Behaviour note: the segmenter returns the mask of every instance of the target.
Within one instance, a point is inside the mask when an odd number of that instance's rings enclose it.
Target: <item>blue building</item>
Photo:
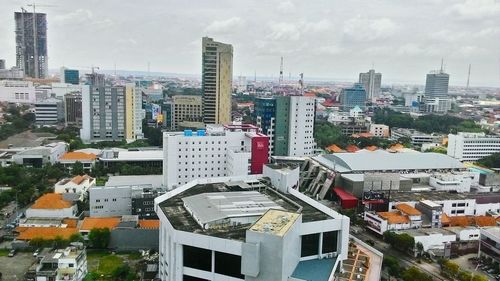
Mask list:
[[[75,69],[68,69],[63,67],[61,70],[61,83],[64,83],[78,85],[79,83],[79,71]]]
[[[367,99],[365,90],[363,84],[359,83],[354,83],[353,87],[344,89],[343,90],[340,96],[340,103],[342,107],[342,110],[347,111],[357,106],[363,109],[366,105],[366,99]]]
[[[256,98],[254,106],[254,112],[256,121],[256,125],[262,129],[262,133],[269,136],[273,134],[275,122],[276,112],[276,99],[272,98]]]

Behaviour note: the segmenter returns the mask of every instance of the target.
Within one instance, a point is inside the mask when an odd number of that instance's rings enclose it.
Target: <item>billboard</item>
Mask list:
[[[157,104],[151,104],[152,119],[155,120],[157,120],[159,114],[161,114],[161,106]]]

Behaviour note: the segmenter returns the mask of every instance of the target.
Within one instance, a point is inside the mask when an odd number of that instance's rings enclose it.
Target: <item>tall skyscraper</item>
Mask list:
[[[342,107],[342,110],[347,111],[356,107],[364,108],[366,106],[367,94],[364,87],[362,83],[355,83],[352,88],[347,88],[343,89],[340,98],[340,103]]]
[[[47,25],[46,14],[42,13],[33,14],[23,9],[22,12],[15,12],[15,23],[16,45],[16,66],[23,70],[26,76],[34,78],[46,78],[48,74],[47,37]]]
[[[432,72],[427,74],[426,78],[425,93],[425,111],[430,112],[441,113],[445,113],[451,109],[451,101],[448,96],[449,74],[445,73],[442,68],[438,71]]]
[[[370,72],[364,73],[360,73],[359,76],[359,83],[363,84],[365,90],[367,95],[367,99],[371,101],[373,101],[377,99],[380,95],[381,84],[381,80],[382,74],[380,73],[376,73],[374,69],[372,69],[368,71]]]
[[[144,137],[142,130],[142,95],[141,91],[136,90],[135,84],[131,83],[127,83],[125,87],[125,102],[126,100],[125,109],[125,121],[126,127],[125,129],[126,133],[125,137],[127,141],[133,141],[137,139],[143,139]]]
[[[255,105],[255,111],[258,128],[259,126],[263,133],[269,136],[270,140],[270,154],[278,156],[306,156],[313,155],[316,144],[313,137],[315,112],[315,101],[313,97],[295,96],[281,96],[274,98],[257,98]]]
[[[82,119],[82,95],[79,93],[72,93],[64,95],[65,122],[66,126],[72,125],[77,127],[81,127]]]
[[[203,103],[203,110],[204,122],[207,124],[229,124],[231,121],[231,103],[232,77],[233,49],[232,45],[214,41],[211,37],[203,37],[202,42],[202,81]]]

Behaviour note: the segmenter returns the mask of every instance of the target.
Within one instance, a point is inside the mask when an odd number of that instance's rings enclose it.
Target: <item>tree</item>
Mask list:
[[[495,153],[488,156],[478,160],[477,163],[482,166],[489,168],[500,168],[500,153]]]
[[[457,277],[460,271],[460,267],[455,263],[448,260],[445,260],[442,265],[441,268],[441,270],[444,276],[451,277]]]
[[[417,267],[413,266],[402,272],[401,276],[404,281],[433,281],[433,277],[429,275],[421,271],[417,268]]]
[[[423,244],[421,242],[417,242],[415,246],[416,246],[416,249],[419,256],[421,256],[424,250]]]
[[[401,274],[401,268],[398,259],[392,256],[384,256],[383,263],[383,267],[387,269],[390,276],[399,277]]]
[[[82,162],[76,161],[72,166],[71,174],[74,176],[80,175],[84,174],[84,170]]]
[[[108,228],[95,228],[90,231],[90,232],[88,236],[89,241],[93,248],[98,248],[102,249],[107,248],[110,238],[110,232]]]
[[[84,242],[84,240],[83,236],[79,233],[75,233],[73,234],[69,237],[69,241],[72,242]]]

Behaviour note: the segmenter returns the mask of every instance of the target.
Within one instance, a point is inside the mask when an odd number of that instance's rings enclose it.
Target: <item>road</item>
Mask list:
[[[394,249],[388,244],[384,242],[378,237],[367,232],[364,230],[356,234],[351,232],[351,234],[362,241],[373,240],[375,243],[373,247],[381,252],[385,255],[395,256],[400,261],[401,265],[407,267],[414,266],[418,268],[424,272],[430,275],[436,280],[448,280],[440,275],[440,270],[438,266],[424,262],[418,263],[411,258]]]

